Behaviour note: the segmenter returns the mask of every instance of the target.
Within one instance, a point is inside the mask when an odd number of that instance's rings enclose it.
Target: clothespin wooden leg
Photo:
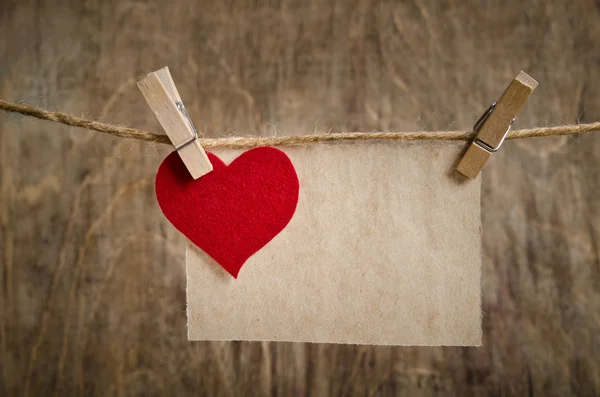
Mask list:
[[[204,150],[198,141],[197,132],[183,104],[167,66],[159,70],[149,74],[137,84],[148,104],[178,152],[186,167],[194,179],[198,178],[210,172],[213,168]]]
[[[514,120],[530,95],[539,83],[521,70],[497,101],[490,106],[477,122],[472,130],[478,133],[457,166],[457,171],[472,179],[477,177],[493,152],[498,150],[506,137]]]

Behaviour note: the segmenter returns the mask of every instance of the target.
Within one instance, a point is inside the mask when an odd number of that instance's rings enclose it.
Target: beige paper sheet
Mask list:
[[[297,210],[288,226],[266,246],[248,260],[235,280],[208,256],[189,242],[187,248],[188,335],[190,340],[247,340],[292,341],[393,345],[481,345],[481,276],[480,179],[462,183],[451,171],[465,145],[454,143],[371,142],[333,143],[284,148],[295,167],[301,183]],[[240,151],[229,150],[216,152],[227,164],[239,155]]]

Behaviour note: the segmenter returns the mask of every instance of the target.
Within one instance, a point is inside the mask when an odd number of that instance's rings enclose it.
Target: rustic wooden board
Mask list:
[[[48,395],[373,395],[591,395],[600,393],[600,244],[600,136],[550,138],[507,142],[485,168],[483,184],[483,348],[403,348],[274,343],[190,343],[186,341],[184,240],[161,216],[151,187],[157,166],[170,149],[145,143],[133,142],[0,113],[0,339],[1,395]],[[0,5],[0,96],[71,113],[161,131],[134,83],[147,73],[168,64],[195,125],[209,136],[256,133],[296,134],[312,131],[450,129],[469,128],[521,68],[541,82],[516,122],[514,128],[600,120],[600,8],[595,1],[500,2],[416,0],[412,2],[224,1],[152,3],[125,0],[120,2],[4,0]]]

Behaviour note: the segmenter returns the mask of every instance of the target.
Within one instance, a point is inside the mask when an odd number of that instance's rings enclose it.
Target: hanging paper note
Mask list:
[[[262,182],[256,175],[246,175],[248,188],[259,192],[243,210],[260,212],[266,223],[278,218],[272,238],[245,260],[236,280],[212,256],[214,247],[202,247],[206,253],[189,241],[187,248],[188,331],[190,340],[244,340],[289,341],[398,345],[481,345],[481,295],[480,179],[464,183],[451,170],[464,145],[449,143],[403,143],[382,141],[363,143],[333,143],[283,148],[300,182],[295,211],[284,225],[281,207],[295,201],[293,178],[285,174],[280,192],[264,186],[279,178],[272,173],[292,171],[285,165],[284,170],[263,168]],[[256,229],[261,236],[264,224],[248,224],[249,216],[236,209],[220,213],[227,228]],[[216,170],[233,168],[245,162],[243,151],[223,150],[210,157]],[[248,243],[242,240],[228,240],[229,246],[218,250],[234,252]],[[190,196],[183,211],[195,211],[194,197]],[[223,233],[216,222],[209,225],[218,229],[207,232]],[[222,197],[227,202],[237,202],[233,197]]]

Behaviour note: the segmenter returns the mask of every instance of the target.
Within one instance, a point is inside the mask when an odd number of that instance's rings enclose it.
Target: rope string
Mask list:
[[[373,140],[399,140],[410,141],[421,140],[464,141],[471,140],[474,136],[474,131],[434,131],[430,132],[365,132],[331,133],[297,136],[238,137],[206,138],[199,139],[199,143],[206,148],[250,148],[260,146],[280,146],[334,141]],[[172,144],[166,135],[161,135],[138,129],[109,124],[76,117],[63,113],[37,108],[24,104],[14,103],[0,99],[0,110],[12,113],[16,113],[35,118],[57,122],[69,126],[84,128],[122,138],[135,139],[164,144]],[[512,139],[580,134],[589,132],[600,131],[600,121],[594,123],[535,128],[510,131],[506,139]]]

